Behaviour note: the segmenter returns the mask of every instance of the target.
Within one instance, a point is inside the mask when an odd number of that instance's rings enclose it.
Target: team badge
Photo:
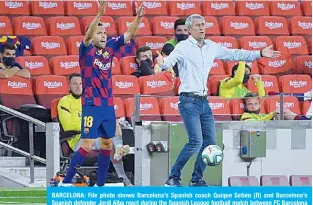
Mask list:
[[[106,59],[109,59],[110,57],[110,55],[108,51],[105,51],[104,55],[103,53],[103,57]]]
[[[89,133],[89,128],[84,128],[84,133],[87,134]]]

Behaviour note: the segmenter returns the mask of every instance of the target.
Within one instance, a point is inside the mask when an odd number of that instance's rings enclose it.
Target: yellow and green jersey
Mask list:
[[[262,114],[248,113],[246,112],[242,114],[240,120],[245,121],[250,120],[267,121],[272,120],[274,118],[275,114],[275,112],[272,112],[268,114]]]

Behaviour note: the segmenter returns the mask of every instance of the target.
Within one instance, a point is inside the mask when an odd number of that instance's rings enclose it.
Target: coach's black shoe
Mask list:
[[[204,187],[208,186],[205,181],[201,179],[201,180],[194,182],[191,181],[189,186],[193,186],[200,187],[198,186],[202,187],[200,186]]]
[[[172,179],[168,179],[165,184],[164,186],[172,186],[181,187],[182,186],[180,182],[180,179],[178,178],[170,178]]]

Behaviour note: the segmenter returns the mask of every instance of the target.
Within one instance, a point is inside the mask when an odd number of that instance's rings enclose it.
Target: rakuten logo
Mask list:
[[[206,30],[207,28],[211,28],[214,27],[214,23],[212,22],[206,22],[205,25]]]
[[[304,64],[305,67],[312,69],[312,61],[305,61]]]
[[[262,81],[263,87],[265,88],[270,87],[274,87],[274,83],[270,81]]]
[[[312,23],[310,22],[302,22],[298,21],[298,26],[302,28],[303,29],[312,29]]]
[[[152,49],[158,49],[163,47],[164,45],[164,43],[157,43],[159,42],[155,43],[151,42],[146,42],[146,46],[148,46]]]
[[[267,22],[266,20],[265,25],[265,27],[269,28],[270,30],[274,29],[283,28],[284,27],[283,23],[277,22]]]
[[[57,29],[63,30],[67,30],[75,28],[75,23],[57,23],[56,25]]]
[[[80,9],[79,10],[92,8],[92,3],[82,2],[74,2],[74,8]]]
[[[55,82],[49,81],[44,81],[44,87],[46,87],[50,89],[53,89],[58,88],[63,86],[62,82],[54,81]]]
[[[232,48],[233,47],[232,43],[228,42],[216,42],[219,44],[224,47],[228,48]]]
[[[176,103],[171,102],[170,104],[170,108],[172,108],[176,110],[178,110],[178,102]]]
[[[257,49],[267,47],[267,43],[265,42],[250,41],[249,42],[249,47],[254,48],[252,49]]]
[[[130,67],[134,69],[134,70],[138,69],[138,64],[136,63],[130,63]]]
[[[140,103],[140,110],[142,111],[146,110],[153,109],[153,104],[151,103],[142,103],[144,104]]]
[[[209,105],[212,110],[224,108],[225,107],[224,103],[216,102],[215,103],[209,102]]]
[[[6,23],[2,22],[0,22],[0,28],[5,28],[6,27]]]
[[[284,11],[295,9],[296,7],[296,5],[294,4],[286,3],[288,4],[284,3],[279,3],[277,4],[278,8],[280,8],[282,10],[286,10]]]
[[[161,27],[165,29],[173,29],[174,27],[174,23],[172,22],[165,22],[161,21],[160,24]]]
[[[166,81],[162,81],[158,80],[160,81],[152,80],[154,81],[147,81],[147,86],[151,88],[158,88],[164,86],[166,86],[166,84],[167,86]]]
[[[264,9],[264,4],[260,3],[246,2],[245,6],[247,6],[245,7],[251,10]]]
[[[44,9],[48,9],[57,8],[57,3],[55,2],[44,2],[40,1],[39,3],[39,7],[43,8]]]
[[[293,108],[295,106],[293,102],[285,102],[284,105],[285,110],[286,109]],[[278,108],[280,107],[280,103],[278,102],[277,101],[275,105],[277,109]]]
[[[145,25],[142,21],[139,26],[139,28],[144,28],[145,26]],[[131,26],[132,22],[126,22],[126,26],[128,27]]]
[[[269,63],[268,66],[270,67],[279,68],[277,67],[282,67],[286,62],[286,60],[275,60],[267,62]]]
[[[289,49],[293,49],[302,47],[302,43],[301,42],[297,42],[293,41],[295,42],[288,41],[287,42],[283,42],[283,46]]]
[[[195,8],[195,4],[193,3],[177,3],[177,8],[178,8],[182,10],[186,10]]]
[[[115,86],[122,89],[126,89],[129,88],[134,87],[134,86],[133,82],[123,81],[116,81],[115,84]]]
[[[248,23],[240,22],[230,22],[230,27],[231,27],[237,30],[240,29],[244,29],[249,28],[249,24]]]
[[[43,67],[44,67],[44,63],[42,62],[37,62],[39,61],[31,62],[33,61],[29,62],[26,61],[25,63],[25,67],[29,68],[30,69],[37,69]]]
[[[30,22],[23,22],[22,27],[23,28],[28,30],[32,30],[41,28],[41,24],[40,23]]]
[[[80,66],[79,65],[79,62],[75,61],[68,61],[64,62],[60,62],[60,67],[66,69],[70,69],[76,67]]]
[[[160,2],[143,2],[144,6],[149,9],[152,9],[161,8],[162,6]]]
[[[294,81],[290,81],[290,83],[289,83],[291,87],[296,88],[300,88],[304,87],[308,85],[308,82],[306,81],[302,81],[292,80]]]
[[[227,3],[211,3],[211,8],[216,10],[220,10],[229,8],[229,4]]]
[[[60,48],[61,47],[60,43],[56,42],[41,42],[41,46],[46,49],[53,49]]]
[[[9,1],[5,1],[5,6],[11,9],[22,8],[23,6],[23,2],[17,2]]]
[[[15,88],[13,89],[18,88],[27,88],[27,83],[21,82],[12,81],[8,81],[8,87]]]
[[[127,8],[127,5],[124,3],[109,2],[108,3],[108,7],[112,9],[112,10],[125,9]]]
[[[94,65],[96,65],[99,69],[104,70],[108,70],[106,66],[106,65],[103,64],[100,60],[96,59],[95,58]]]
[[[110,23],[102,23],[102,24],[104,28],[108,28],[112,26],[111,25]]]

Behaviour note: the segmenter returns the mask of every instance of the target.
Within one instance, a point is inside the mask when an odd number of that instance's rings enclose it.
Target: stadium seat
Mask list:
[[[10,15],[17,16],[23,15],[28,16],[30,15],[29,2],[27,1],[0,1],[0,14]]]
[[[212,16],[206,16],[204,17],[205,19],[205,31],[206,35],[220,35],[221,33],[218,21],[216,17]]]
[[[262,175],[260,178],[260,182],[261,186],[289,186],[289,182],[287,176],[283,175]]]
[[[253,20],[249,17],[239,16],[225,16],[220,19],[220,26],[222,30],[222,33],[225,35],[233,36],[233,35],[237,36],[238,35],[247,35],[254,36],[255,34],[255,28]]]
[[[169,13],[170,16],[188,16],[193,14],[196,13],[201,15],[202,14],[200,2],[198,1],[168,1]]]
[[[43,36],[47,35],[46,27],[44,22],[43,18],[39,17],[25,16],[20,16],[12,19],[12,24],[14,32],[15,35],[34,36]]]
[[[258,61],[258,66],[261,74],[264,75],[280,75],[292,73],[293,64],[291,59],[289,58],[280,57],[278,58],[273,59],[267,58],[260,58]]]
[[[65,42],[66,42],[67,50],[68,54],[71,55],[79,55],[79,49],[80,45],[84,38],[84,36],[71,36],[67,38]]]
[[[270,15],[270,11],[269,2],[265,1],[255,1],[251,2],[243,1],[236,1],[236,11],[237,15],[242,16],[268,16]]]
[[[235,14],[235,7],[233,2],[229,1],[203,1],[202,3],[202,7],[203,15],[206,16],[228,16],[226,15],[234,16]]]
[[[289,35],[289,31],[288,24],[287,20],[283,17],[273,16],[259,16],[261,17],[257,17],[255,21],[256,23],[256,33],[259,35]]]
[[[176,96],[180,95],[179,94],[179,89],[181,82],[179,77],[176,77],[174,81],[174,91]]]
[[[117,58],[115,57],[113,57],[112,64],[112,75],[121,75],[121,71],[119,62]]]
[[[139,77],[138,80],[141,92],[141,94],[150,95],[172,96],[174,96],[174,83],[173,81],[170,72],[167,76],[167,73],[161,73],[153,75]]]
[[[174,24],[178,17],[162,16],[156,16],[158,17],[154,17],[151,19],[152,31],[154,35],[169,35],[173,36],[174,34]]]
[[[312,54],[312,37],[308,38],[306,38],[307,43],[309,52],[309,54]]]
[[[163,121],[180,122],[182,121],[179,111],[178,106],[179,97],[175,96],[176,97],[169,97],[161,98],[159,101],[160,110],[161,116]]]
[[[30,6],[31,14],[34,16],[53,15],[64,15],[64,7],[63,2],[59,1],[30,1]]]
[[[289,21],[290,34],[293,35],[297,36],[298,35],[305,35],[312,36],[312,17],[294,16],[295,17],[291,17],[288,21]]]
[[[293,186],[312,186],[312,175],[291,175],[289,179],[290,185]]]
[[[126,32],[129,27],[135,18],[136,17],[130,16],[121,16],[123,17],[119,17],[117,21],[118,25],[118,32],[120,35]],[[152,34],[149,21],[148,20],[146,17],[142,17],[141,22],[139,26],[139,28],[136,33],[136,35],[152,35]]]
[[[298,94],[299,100],[302,99],[303,99],[303,95],[307,93],[312,91],[312,80],[310,76],[308,75],[284,75],[279,78],[279,82],[280,88],[282,93],[294,94]]]
[[[224,67],[227,75],[232,75],[232,70],[233,66],[234,66],[240,62],[238,61],[224,61],[223,64],[224,62]],[[251,74],[258,74],[259,72],[257,61],[253,61],[252,63],[251,70]]]
[[[137,47],[139,48],[143,46],[149,46],[151,49],[153,53],[153,55],[156,55],[156,50],[161,51],[164,45],[168,40],[167,38],[160,36],[141,36],[136,38],[136,42],[138,45]]]
[[[301,5],[304,16],[312,16],[312,1],[301,1]]]
[[[103,16],[100,18],[100,22],[102,22],[105,28],[107,35],[111,36],[113,35],[117,35],[117,31],[115,23],[112,17],[110,16]],[[82,30],[83,34],[86,34],[87,29],[90,24],[94,18],[94,16],[89,16],[87,17],[83,17],[81,21],[82,23]]]
[[[163,16],[161,15],[167,16],[168,14],[168,6],[166,1],[146,1],[148,2],[143,2],[145,9],[145,15],[148,16],[154,15],[155,16]],[[134,4],[133,6],[135,6]]]
[[[241,115],[244,113],[244,103],[242,99],[231,99],[229,102],[230,111],[232,115],[233,120],[240,120]],[[261,105],[260,109],[260,113],[265,113],[265,106],[264,104],[265,98],[260,98],[260,103]]]
[[[208,39],[213,41],[227,48],[237,49],[238,47],[238,43],[235,37],[229,36],[212,36],[208,37]]]
[[[231,186],[258,186],[260,185],[258,179],[254,176],[232,176],[228,178],[228,185]]]
[[[284,107],[297,114],[301,114],[301,113],[298,100],[297,97],[293,96],[284,96]],[[265,109],[266,113],[274,112],[276,109],[280,107],[280,96],[272,96],[265,99]]]
[[[239,47],[243,49],[250,50],[261,50],[268,46],[272,45],[272,40],[267,36],[244,36],[240,38],[239,43]]]
[[[106,15],[111,16],[132,16],[133,14],[132,6],[132,2],[130,1],[108,1],[106,11]],[[137,5],[140,6],[141,4]]]
[[[57,56],[50,59],[49,62],[51,70],[54,75],[65,76],[67,76],[74,73],[80,73],[81,70],[80,69],[78,56],[76,55],[71,55],[67,56]]]
[[[116,118],[118,119],[122,117],[125,117],[125,112],[123,100],[120,98],[114,97],[113,99],[115,112],[116,114]]]
[[[286,57],[294,55],[305,55],[309,54],[307,45],[304,37],[302,36],[279,36],[274,40],[274,44],[277,51],[278,49],[282,54],[283,55],[287,56]]]
[[[11,23],[10,19],[6,16],[0,16],[0,35],[13,35],[13,32]],[[1,5],[1,1],[0,3]]]
[[[161,121],[161,119],[158,101],[156,98],[152,97],[141,97],[140,100],[140,120],[155,121]],[[126,117],[130,122],[132,116],[134,112],[135,102],[134,98],[128,98],[124,100],[125,111],[126,113]]]
[[[218,97],[208,97],[209,105],[213,113],[215,121],[231,121],[232,119],[229,106],[228,100],[224,98]]]
[[[279,93],[279,87],[278,82],[276,77],[271,75],[262,75],[261,77],[265,92],[267,94],[271,92]],[[247,87],[251,92],[258,93],[258,90],[255,84],[255,83],[252,78],[250,78],[247,83]]]
[[[131,75],[113,75],[112,78],[113,89],[113,93],[115,97],[119,97],[123,99],[131,97],[134,97],[134,95],[140,93],[140,90],[138,81],[136,77]]]
[[[229,77],[229,75],[213,75],[208,78],[207,86],[209,90],[209,94],[215,96],[219,95],[218,94],[219,89],[220,81],[226,78],[227,77]]]
[[[48,29],[49,35],[54,36],[58,35],[59,36],[65,36],[82,35],[80,25],[79,19],[77,17],[71,16],[59,16],[57,17],[51,17],[46,20],[47,27]]]
[[[65,10],[65,14],[68,16],[90,16],[90,15],[94,16],[97,14],[98,8],[98,3],[95,1],[64,1]]]
[[[308,111],[310,106],[311,106],[311,101],[304,101],[302,104],[301,114],[304,115],[306,115],[307,111]]]
[[[271,15],[274,16],[302,16],[301,8],[300,6],[300,2],[292,1],[274,1],[270,2],[270,7]]]
[[[120,60],[120,64],[121,70],[123,75],[130,75],[138,69],[138,65],[136,61],[136,57],[134,56],[127,56],[129,57],[125,57]]]
[[[10,108],[15,109],[19,109],[22,105],[29,104],[36,104],[36,103],[33,92],[32,87],[31,81],[27,79],[15,76],[11,77],[13,78],[7,79],[0,79],[0,100],[1,104]]]
[[[62,38],[58,36],[39,36],[32,39],[32,53],[35,55],[43,55],[49,57],[57,55],[67,55],[67,52],[65,43],[63,39],[64,38]]]
[[[50,109],[52,100],[58,98],[63,97],[63,96],[68,94],[68,88],[69,90],[67,78],[63,76],[49,75],[41,75],[43,76],[39,76],[35,79],[34,80],[33,85],[36,98],[38,103],[48,109]]]
[[[41,75],[50,75],[51,73],[48,61],[45,57],[41,56],[21,56],[16,58],[16,62],[17,62],[24,68],[30,71],[31,76],[33,77]]]
[[[222,60],[216,59],[215,58],[214,63],[211,68],[209,75],[226,75],[226,74]]]
[[[298,56],[293,59],[294,67],[293,65],[294,71],[294,73],[301,74],[308,74],[312,76],[312,56],[308,55],[300,55],[302,56]]]

